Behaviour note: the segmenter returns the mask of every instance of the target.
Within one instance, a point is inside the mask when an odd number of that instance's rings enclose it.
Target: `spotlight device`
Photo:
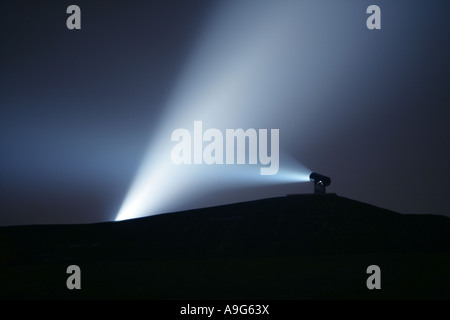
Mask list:
[[[310,174],[310,181],[314,183],[314,194],[317,195],[325,195],[326,193],[326,187],[330,185],[331,181],[332,180],[328,177],[314,172]]]

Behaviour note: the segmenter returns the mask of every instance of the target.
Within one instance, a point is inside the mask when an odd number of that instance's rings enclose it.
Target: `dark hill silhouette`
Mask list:
[[[79,225],[44,225],[0,227],[0,298],[127,298],[186,299],[191,298],[214,299],[219,298],[322,299],[367,299],[450,298],[450,217],[435,215],[401,214],[334,195],[321,196],[295,195],[152,216],[126,221]],[[71,291],[66,288],[66,267],[72,264],[81,266],[83,289]],[[382,269],[382,290],[368,290],[366,286],[366,268],[374,263]]]

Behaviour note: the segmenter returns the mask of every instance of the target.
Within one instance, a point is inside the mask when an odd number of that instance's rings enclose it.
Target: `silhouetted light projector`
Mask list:
[[[328,177],[314,172],[310,174],[310,179],[314,184],[314,194],[317,195],[325,195],[326,193],[326,187],[330,185],[331,181],[332,180]]]

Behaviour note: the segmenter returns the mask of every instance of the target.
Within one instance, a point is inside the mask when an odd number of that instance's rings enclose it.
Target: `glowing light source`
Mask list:
[[[314,183],[314,191],[316,195],[325,195],[326,191],[326,187],[331,184],[331,179],[328,177],[314,172],[312,173],[311,173],[309,177],[312,182]]]

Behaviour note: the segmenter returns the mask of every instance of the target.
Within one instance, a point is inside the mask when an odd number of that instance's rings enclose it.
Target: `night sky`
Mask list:
[[[87,223],[114,220],[148,153],[162,153],[152,145],[171,147],[170,132],[176,128],[192,126],[194,120],[204,120],[205,126],[217,128],[278,128],[280,132],[280,169],[287,160],[332,177],[329,192],[403,213],[450,214],[449,179],[450,147],[450,42],[450,1],[300,1],[255,1],[158,0],[140,1],[2,1],[0,5],[0,225],[63,223]],[[159,191],[178,186],[179,192],[166,193],[167,199],[152,214],[296,193],[312,193],[312,183],[245,183],[245,176],[223,183],[212,167],[184,167],[193,172],[188,178],[168,179]],[[81,30],[66,29],[67,7],[73,3],[81,7]],[[381,7],[381,30],[368,30],[366,9],[371,3]]]

